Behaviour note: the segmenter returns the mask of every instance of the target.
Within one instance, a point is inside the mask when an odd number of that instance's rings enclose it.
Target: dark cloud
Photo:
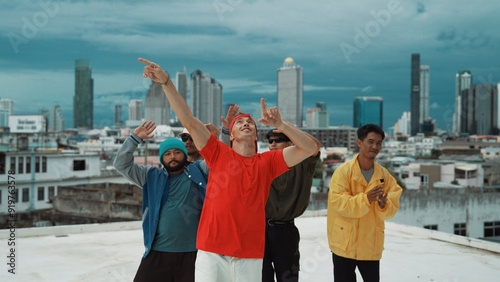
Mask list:
[[[417,12],[418,14],[422,14],[426,12],[426,8],[424,4],[422,3],[417,3]]]

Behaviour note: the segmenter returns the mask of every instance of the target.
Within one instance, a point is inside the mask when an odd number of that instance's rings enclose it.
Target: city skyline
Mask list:
[[[95,1],[51,1],[42,3],[13,1],[0,4],[3,23],[0,29],[4,37],[0,60],[3,67],[0,71],[0,97],[14,100],[14,114],[39,114],[42,108],[61,107],[67,125],[73,125],[74,60],[85,57],[91,61],[94,84],[94,123],[96,127],[114,124],[114,108],[115,104],[127,105],[132,98],[144,100],[151,81],[142,77],[142,65],[136,61],[138,57],[145,57],[158,63],[173,76],[186,68],[188,74],[200,68],[224,86],[223,104],[237,103],[246,113],[259,113],[259,98],[264,97],[270,106],[277,105],[276,72],[285,58],[292,57],[304,69],[303,113],[321,102],[328,103],[329,125],[352,125],[353,108],[352,101],[355,96],[379,96],[384,98],[384,130],[392,127],[403,113],[410,110],[410,58],[413,53],[420,53],[420,64],[430,66],[429,114],[441,129],[452,129],[455,109],[455,74],[462,70],[470,70],[476,83],[497,84],[500,80],[500,59],[497,54],[500,44],[500,36],[496,30],[500,20],[496,15],[500,3],[486,1],[457,3],[448,0],[437,3],[391,1],[376,3],[366,1],[353,3],[346,1],[335,3],[328,1],[303,2],[255,1],[148,1],[144,3],[125,1],[102,3]]]

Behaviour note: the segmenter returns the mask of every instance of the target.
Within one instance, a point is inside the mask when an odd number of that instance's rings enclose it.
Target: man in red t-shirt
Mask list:
[[[264,99],[261,99],[262,116],[258,121],[267,126],[276,128],[289,137],[294,145],[281,150],[270,151],[261,154],[257,154],[257,128],[255,122],[249,114],[241,114],[233,118],[229,129],[230,147],[213,137],[200,120],[193,116],[185,100],[180,96],[167,73],[156,63],[140,58],[139,61],[145,64],[143,75],[162,85],[163,90],[180,122],[190,133],[196,146],[210,167],[210,171],[205,199],[199,226],[197,240],[198,255],[196,263],[196,281],[260,281],[264,251],[265,215],[265,207],[271,183],[273,179],[316,152],[319,148],[313,139],[297,128],[283,121],[277,108],[267,108]]]

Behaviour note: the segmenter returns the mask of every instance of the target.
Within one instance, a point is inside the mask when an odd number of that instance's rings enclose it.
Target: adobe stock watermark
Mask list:
[[[364,25],[364,29],[357,27],[354,28],[355,33],[353,39],[353,44],[344,41],[339,44],[339,46],[344,56],[348,63],[352,62],[351,61],[351,56],[354,54],[359,54],[363,48],[365,48],[371,44],[371,38],[377,37],[381,33],[383,28],[387,27],[390,23],[393,15],[400,14],[403,10],[402,6],[401,6],[399,1],[390,1],[387,5],[387,9],[385,10],[383,9],[377,12],[372,10],[370,13],[374,20],[369,21]]]
[[[244,1],[242,0],[216,0],[213,2],[213,6],[221,22],[222,21],[224,20],[224,14],[227,12],[231,12]]]
[[[13,50],[15,54],[19,54],[19,45],[27,43],[36,36],[41,28],[45,27],[48,23],[50,18],[52,18],[58,14],[60,10],[60,1],[54,1],[43,2],[39,3],[41,9],[35,12],[29,17],[21,17],[21,26],[19,32],[9,32],[7,35]]]

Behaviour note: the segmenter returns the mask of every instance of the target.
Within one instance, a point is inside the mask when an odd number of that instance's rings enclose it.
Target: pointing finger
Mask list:
[[[138,58],[138,61],[143,63],[147,65],[149,65],[153,64],[152,62],[146,59],[142,58]]]
[[[262,115],[265,117],[269,116],[268,115],[266,108],[266,106],[264,98],[261,98],[260,103],[261,101],[261,107]]]

